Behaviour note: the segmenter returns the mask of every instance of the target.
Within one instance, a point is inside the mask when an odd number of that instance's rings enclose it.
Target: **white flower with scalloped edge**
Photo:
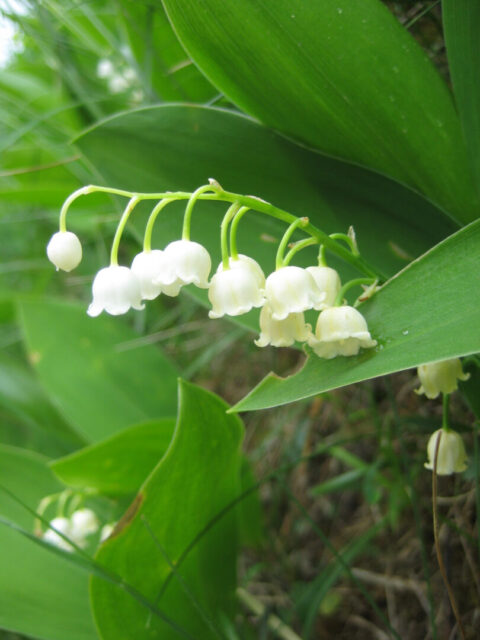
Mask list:
[[[278,269],[268,276],[265,287],[266,299],[272,310],[272,316],[274,320],[282,320],[292,313],[300,313],[312,308],[318,310],[321,308],[325,300],[326,294],[320,291],[312,275],[305,269],[295,266],[286,266]]]
[[[165,269],[165,264],[164,251],[158,250],[144,251],[136,255],[132,261],[131,270],[138,279],[140,286],[142,299],[152,300],[162,293],[171,296],[177,296],[182,285],[178,282],[171,285],[162,285],[158,280]]]
[[[322,304],[322,309],[325,309],[334,305],[337,295],[341,288],[341,282],[339,274],[335,269],[325,266],[311,266],[306,269],[312,276],[321,292],[325,292],[325,298]]]
[[[77,510],[72,514],[70,519],[74,538],[81,540],[83,540],[88,536],[96,532],[99,527],[99,522],[96,515],[91,509],[83,508],[84,509]]]
[[[238,260],[229,259],[229,268],[224,271],[222,262],[218,268],[216,273],[211,280],[208,293],[209,299],[212,305],[212,309],[209,313],[209,317],[213,319],[219,318],[224,315],[237,316],[248,312],[255,307],[261,307],[265,301],[264,289],[265,279],[262,269],[256,261],[246,256],[239,256]]]
[[[424,464],[425,468],[433,471],[434,466],[435,452],[438,438],[441,436],[438,447],[438,451],[436,471],[437,475],[450,475],[454,473],[460,473],[466,470],[468,459],[463,440],[460,434],[450,429],[447,430],[442,428],[434,432],[430,437],[427,448],[428,461]]]
[[[311,325],[306,323],[303,312],[289,314],[284,320],[275,320],[270,306],[266,303],[262,309],[260,315],[260,335],[258,339],[253,342],[259,347],[264,347],[269,345],[277,347],[284,347],[293,345],[295,341],[304,342],[312,335]]]
[[[130,269],[124,266],[112,265],[100,270],[95,277],[92,287],[93,300],[87,311],[88,315],[96,318],[103,310],[112,315],[120,315],[125,313],[131,308],[142,310],[144,306],[141,301],[141,295],[140,284],[137,278]]]
[[[208,278],[211,268],[211,260],[208,252],[201,244],[187,240],[179,240],[171,243],[164,249],[164,271],[153,281],[162,285],[162,290],[169,295],[177,295],[181,287],[192,283],[199,288],[209,288]],[[178,288],[177,294],[173,293],[176,287]],[[167,293],[168,286],[171,293]]]
[[[360,348],[370,348],[377,345],[377,341],[371,338],[365,318],[358,310],[350,306],[344,306],[330,307],[321,312],[318,318],[314,336],[309,338],[308,343],[319,357],[331,359],[339,355],[346,356],[358,355]]]
[[[68,272],[76,268],[81,261],[82,257],[82,247],[79,239],[74,233],[67,231],[59,231],[52,236],[47,246],[46,252],[49,259],[55,266],[57,270],[62,270]]]
[[[470,373],[463,373],[461,361],[458,357],[442,361],[420,365],[417,370],[421,385],[415,392],[419,394],[425,394],[428,399],[436,399],[440,393],[451,393],[458,388],[458,380],[464,381],[469,379]]]

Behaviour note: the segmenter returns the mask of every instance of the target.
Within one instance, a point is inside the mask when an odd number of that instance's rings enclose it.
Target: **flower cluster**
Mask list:
[[[99,525],[98,519],[92,510],[86,508],[75,511],[69,518],[63,516],[54,518],[49,524],[51,528],[47,529],[42,536],[43,540],[57,547],[66,551],[72,551],[74,547],[64,538],[61,534],[70,540],[79,547],[83,548],[87,545],[89,537],[98,531]]]
[[[422,386],[415,390],[417,394],[425,394],[428,399],[435,399],[443,393],[444,401],[444,426],[433,433],[430,438],[427,447],[428,460],[424,467],[433,471],[436,456],[437,456],[436,471],[437,475],[449,475],[466,471],[468,460],[461,435],[449,428],[447,412],[448,408],[448,395],[458,389],[458,380],[467,381],[471,375],[463,372],[462,365],[459,357],[447,360],[419,365],[417,372]]]
[[[176,194],[168,194],[155,208],[148,223],[143,251],[135,256],[130,267],[119,266],[117,262],[118,241],[127,218],[141,196],[137,193],[130,200],[115,237],[110,266],[101,269],[94,278],[92,289],[93,299],[87,313],[94,318],[104,311],[113,315],[125,314],[130,308],[143,309],[143,300],[151,300],[162,294],[173,297],[178,295],[183,286],[191,284],[208,290],[208,296],[211,306],[209,317],[213,319],[244,314],[255,308],[260,308],[260,334],[255,343],[258,347],[273,346],[291,346],[295,341],[307,343],[319,357],[329,359],[339,355],[346,356],[356,355],[361,348],[370,348],[378,344],[370,335],[365,319],[356,308],[344,304],[344,293],[353,284],[372,284],[374,277],[350,282],[342,288],[339,273],[325,264],[325,248],[320,239],[313,237],[291,245],[290,253],[283,257],[288,241],[296,228],[308,226],[308,218],[294,218],[280,244],[277,254],[276,269],[266,277],[258,262],[248,256],[237,253],[233,229],[244,212],[250,209],[233,202],[222,223],[222,261],[211,277],[212,262],[209,253],[201,244],[190,240],[189,221],[194,202],[208,190],[221,199],[223,192],[217,183],[202,187],[191,195],[187,207],[182,238],[170,243],[163,250],[150,247],[151,226],[157,214]],[[66,211],[65,204],[61,214],[61,230],[52,237],[47,249],[48,257],[58,269],[71,270],[81,261],[81,244],[75,234],[65,230],[64,220]],[[296,251],[312,244],[320,244],[319,265],[306,268],[290,265],[289,261]],[[312,309],[320,312],[315,330],[305,320],[304,313]],[[356,261],[356,245],[352,234],[344,237],[353,251],[341,250]],[[231,230],[230,253],[227,246],[226,230],[232,219]],[[319,235],[329,241],[330,237],[318,230]],[[94,187],[81,189],[82,194],[91,191]]]

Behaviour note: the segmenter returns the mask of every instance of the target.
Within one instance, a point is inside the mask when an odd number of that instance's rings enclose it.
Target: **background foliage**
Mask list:
[[[465,626],[473,635],[479,619],[478,442],[471,429],[478,408],[480,335],[478,189],[479,157],[478,9],[468,0],[435,2],[207,0],[95,0],[1,2],[1,14],[16,31],[13,47],[0,67],[0,188],[2,236],[0,307],[0,547],[3,551],[0,596],[0,638],[32,637],[48,640],[146,638],[373,637],[442,638],[453,625],[432,549],[429,476],[423,469],[427,436],[440,424],[441,407],[411,394],[417,382],[407,369],[437,358],[467,356],[471,377],[452,401],[452,425],[465,436],[471,464],[464,474],[441,482],[441,532],[450,580],[458,594]],[[363,255],[389,283],[362,308],[380,347],[351,360],[319,361],[295,349],[259,350],[252,345],[259,314],[251,313],[235,322],[206,320],[204,292],[187,291],[177,299],[159,299],[127,318],[86,318],[92,275],[105,264],[122,201],[97,195],[79,199],[69,214],[69,227],[83,238],[84,260],[75,273],[56,275],[45,257],[45,246],[56,225],[60,205],[73,189],[92,182],[138,190],[193,189],[213,176],[228,190],[257,195],[313,222],[329,233],[354,225]],[[42,497],[67,488],[79,491],[103,523],[120,521],[114,534],[97,552],[98,537],[83,554],[54,553],[34,536],[34,513]],[[271,271],[282,225],[248,214],[240,225],[239,247]],[[220,207],[205,202],[194,215],[192,233],[219,260]],[[127,265],[138,248],[147,212],[140,207],[121,247],[121,261]],[[181,206],[158,221],[153,243],[162,246],[180,234]],[[244,414],[246,430],[218,394],[237,410],[272,409]],[[331,259],[344,278],[353,276],[351,268]],[[302,252],[301,265],[315,260],[314,250]]]

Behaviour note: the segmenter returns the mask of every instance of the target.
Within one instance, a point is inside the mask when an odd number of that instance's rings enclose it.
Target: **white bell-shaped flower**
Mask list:
[[[253,342],[259,347],[263,347],[270,345],[277,347],[291,346],[296,341],[302,342],[307,340],[312,334],[311,325],[306,323],[303,312],[292,313],[282,320],[275,320],[273,317],[273,311],[269,305],[265,304],[260,313],[260,335],[258,339]]]
[[[84,508],[74,512],[71,516],[70,520],[71,520],[72,533],[75,539],[82,541],[88,536],[96,532],[99,527],[99,523],[95,513],[90,509]]]
[[[325,298],[322,305],[322,309],[325,309],[334,305],[336,297],[341,288],[341,282],[339,274],[335,269],[325,266],[311,266],[306,269],[313,277],[320,291],[325,293]]]
[[[365,319],[359,311],[350,306],[338,306],[328,308],[320,313],[316,326],[315,335],[309,339],[308,343],[319,357],[330,359],[339,355],[346,356],[358,355],[360,348],[368,348],[376,346],[377,342],[371,338]]]
[[[211,268],[211,261],[209,253],[203,246],[198,243],[187,240],[179,240],[171,243],[164,249],[164,269],[157,279],[158,283],[162,285],[162,290],[169,295],[174,295],[176,285],[179,291],[181,287],[192,283],[201,288],[209,288],[208,279]],[[163,289],[163,286],[170,287],[170,293]]]
[[[111,315],[118,315],[126,313],[132,307],[140,311],[144,306],[141,302],[141,295],[140,284],[137,278],[130,269],[124,266],[112,265],[100,270],[95,277],[92,287],[93,300],[89,307],[87,312],[89,316],[96,317],[104,310]]]
[[[221,264],[216,273],[211,279],[208,296],[213,308],[209,313],[209,317],[213,319],[219,318],[225,315],[236,316],[246,313],[255,307],[260,307],[265,303],[264,289],[259,287],[265,281],[261,267],[253,260],[230,260],[231,268],[224,270]]]
[[[438,451],[436,471],[437,475],[450,475],[454,473],[460,473],[466,470],[468,459],[463,440],[460,434],[450,429],[447,430],[442,428],[434,432],[430,438],[427,447],[428,460],[424,467],[433,471],[434,466],[435,452],[438,439],[441,433]]]
[[[113,532],[115,528],[115,524],[113,521],[112,523],[108,523],[103,526],[100,533],[100,542],[104,542]]]
[[[319,290],[312,275],[305,269],[295,266],[286,266],[278,269],[267,277],[265,290],[267,301],[271,308],[272,312],[272,316],[274,320],[284,320],[289,314],[296,313],[300,313],[313,308],[319,310],[322,306],[325,300],[326,294]]]
[[[47,255],[49,259],[55,266],[58,271],[60,269],[68,272],[77,267],[82,258],[82,247],[79,239],[74,233],[67,231],[59,231],[52,236],[47,246]]]
[[[73,547],[56,532],[52,529],[47,529],[42,536],[43,540],[61,549],[68,551],[72,551]],[[72,539],[72,529],[70,519],[63,517],[58,517],[49,522],[50,525],[59,532]]]
[[[416,391],[419,394],[424,394],[430,399],[437,398],[440,393],[451,393],[458,388],[458,380],[466,381],[471,375],[463,372],[461,362],[459,358],[448,359],[448,360],[420,365],[417,370],[421,385]]]
[[[152,300],[162,293],[162,285],[157,281],[161,275],[165,265],[164,252],[157,249],[156,250],[144,251],[136,255],[132,261],[131,270],[133,274],[137,277],[140,285],[141,295],[142,299]]]
[[[256,279],[259,289],[265,289],[265,275],[260,265],[253,258],[239,253],[237,259],[230,257],[229,260],[229,269],[248,269]],[[217,273],[223,272],[223,262],[221,262],[217,269]]]

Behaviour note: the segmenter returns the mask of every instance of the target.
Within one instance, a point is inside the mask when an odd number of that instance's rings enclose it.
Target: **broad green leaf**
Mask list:
[[[384,273],[392,275],[405,265],[406,260],[421,254],[456,228],[439,210],[411,191],[377,174],[302,148],[243,116],[220,109],[191,106],[166,105],[131,112],[109,119],[89,130],[76,143],[108,185],[139,191],[193,190],[213,176],[228,190],[258,196],[300,216],[309,216],[312,222],[328,232],[344,231],[354,224],[363,256]],[[258,259],[267,272],[273,269],[276,246],[286,226],[260,214],[247,214],[239,227],[239,249]],[[205,244],[212,255],[214,264],[220,260],[219,227],[225,205],[201,202],[193,214],[192,238]],[[157,219],[155,244],[160,247],[180,236],[184,203],[170,206]],[[317,257],[313,248],[298,259],[313,262]]]
[[[212,99],[218,92],[199,71],[188,57],[179,43],[172,29],[161,5],[133,0],[120,0],[120,6],[131,48],[135,55],[143,80],[146,91],[164,101],[180,101],[205,102]]]
[[[464,131],[465,138],[477,186],[480,180],[480,41],[479,37],[480,29],[480,3],[469,0],[443,0],[442,4],[444,32],[450,71],[457,106]]]
[[[395,276],[376,294],[359,308],[367,320],[371,334],[379,343],[374,349],[365,350],[355,357],[338,357],[332,360],[321,359],[311,352],[303,368],[298,373],[283,379],[271,373],[250,393],[232,409],[242,411],[267,408],[306,398],[325,391],[375,377],[418,366],[422,363],[466,355],[480,351],[480,291],[478,269],[480,257],[480,220],[471,224],[444,241]]]
[[[356,2],[349,0],[276,0],[162,0],[182,45],[207,77],[235,104],[264,123],[328,154],[371,167],[421,191],[460,221],[469,222],[478,216],[479,204],[468,162],[460,125],[447,87],[422,49],[379,0]]]
[[[236,542],[237,535],[234,509],[220,519],[193,545],[196,538],[215,516],[238,496],[240,489],[241,442],[244,430],[239,420],[226,414],[226,404],[214,395],[190,384],[180,381],[179,414],[173,441],[167,453],[148,479],[112,535],[101,547],[97,555],[98,562],[117,573],[173,619],[195,638],[205,640],[217,637],[208,624],[218,626],[222,614],[231,617],[235,584]],[[112,585],[92,576],[91,591],[94,615],[103,640],[158,638],[167,640],[181,637],[171,628]],[[175,563],[176,569],[172,576],[169,562]],[[162,587],[166,590],[156,601]],[[190,544],[191,551],[183,558]]]
[[[151,347],[122,350],[122,345],[138,336],[118,318],[103,316],[94,319],[87,316],[84,305],[61,302],[22,298],[19,302],[19,314],[29,358],[34,365],[45,388],[59,411],[85,440],[95,442],[112,435],[132,424],[175,414],[176,400],[176,370],[160,351]]]
[[[7,411],[12,414],[20,421],[22,428],[17,427],[25,439],[25,444],[46,454],[59,456],[85,444],[69,427],[51,404],[31,371],[17,360],[4,354],[0,354],[0,402],[3,411]]]
[[[2,569],[0,573],[0,627],[43,640],[65,640],[68,629],[68,640],[93,640],[97,638],[89,606],[87,574],[74,567],[69,563],[4,525],[0,525],[0,541]],[[60,491],[62,487],[47,466],[45,458],[32,452],[0,445],[0,485],[7,488],[30,507],[35,510],[44,496]],[[33,517],[0,489],[0,515],[33,533]]]
[[[174,419],[163,419],[131,427],[99,443],[88,447],[53,462],[50,466],[58,477],[67,485],[81,489],[87,487],[96,488],[100,493],[116,495],[132,493],[136,492],[152,470],[164,455],[171,441],[175,423]]]

